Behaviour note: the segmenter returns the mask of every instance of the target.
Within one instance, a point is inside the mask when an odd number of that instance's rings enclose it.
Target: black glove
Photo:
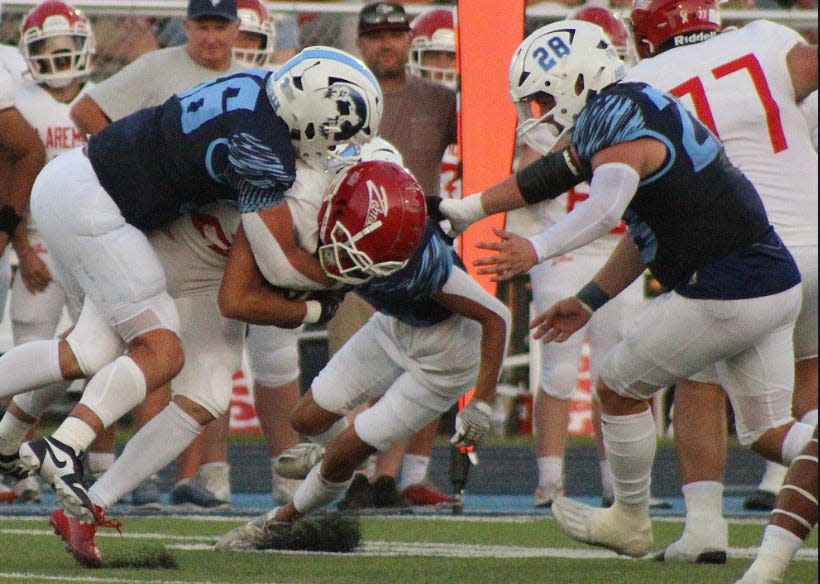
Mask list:
[[[437,223],[440,221],[447,219],[439,210],[439,206],[441,202],[441,198],[437,196],[426,196],[425,198],[427,213],[428,217],[433,221]]]
[[[318,302],[321,306],[321,313],[315,324],[319,325],[323,325],[333,318],[348,289],[342,289],[340,290],[328,290],[311,293],[309,299]]]

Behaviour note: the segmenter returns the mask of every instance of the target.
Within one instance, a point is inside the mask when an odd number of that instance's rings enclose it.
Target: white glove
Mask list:
[[[455,433],[450,441],[452,445],[460,448],[474,446],[481,442],[489,431],[492,411],[491,406],[487,403],[478,399],[472,399],[469,403],[462,411],[458,413],[455,419]]]
[[[449,236],[453,237],[461,234],[472,224],[488,216],[481,205],[481,193],[477,193],[460,199],[443,199],[439,205],[439,213],[449,220],[451,229],[448,231],[442,224],[442,227]]]

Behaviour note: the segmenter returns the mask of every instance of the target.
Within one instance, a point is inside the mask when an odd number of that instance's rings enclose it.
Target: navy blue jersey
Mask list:
[[[772,231],[762,202],[753,185],[727,158],[718,139],[674,97],[642,83],[623,83],[610,86],[590,99],[577,118],[573,131],[573,145],[580,158],[586,179],[592,178],[591,160],[598,151],[617,144],[643,138],[654,138],[667,146],[667,158],[659,170],[642,180],[624,215],[631,235],[653,275],[666,287],[694,297],[733,298],[759,296],[762,289],[772,294],[794,286],[794,263],[786,250],[776,258],[771,252],[771,246],[777,237]],[[770,276],[755,289],[744,288],[732,280],[704,281],[695,274],[705,267],[726,261],[732,262],[735,269],[750,261],[754,263],[759,260],[768,263]],[[767,246],[762,258],[750,259],[755,243],[763,243]],[[716,275],[721,269],[713,270],[708,273]],[[699,282],[701,289],[691,289]]]
[[[236,205],[242,213],[252,212],[282,202],[284,193],[294,182],[296,153],[292,145],[288,126],[274,111],[267,96],[266,83],[272,72],[260,69],[246,71],[217,79],[173,96],[160,106],[144,109],[113,123],[90,139],[88,148],[89,158],[101,184],[117,204],[128,223],[144,230],[160,227],[195,207],[218,200]]]
[[[440,291],[448,279],[453,268],[464,269],[463,264],[438,226],[428,219],[422,243],[404,268],[386,277],[373,279],[363,285],[357,287],[355,291],[379,311],[412,326],[419,327],[429,326],[442,321],[451,316],[452,312],[432,299],[433,295]]]

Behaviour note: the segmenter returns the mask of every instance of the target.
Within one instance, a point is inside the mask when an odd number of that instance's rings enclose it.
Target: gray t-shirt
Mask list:
[[[456,96],[454,91],[439,83],[408,75],[406,84],[400,89],[384,91],[384,109],[379,135],[393,144],[402,155],[405,164],[419,182],[426,195],[440,195],[440,176],[442,156],[449,145],[457,142]]]
[[[228,71],[216,71],[202,66],[193,61],[187,53],[187,47],[183,45],[152,51],[143,55],[110,77],[97,85],[87,93],[113,122],[143,108],[158,105],[164,102],[172,95],[218,77],[243,70],[239,64],[234,62]]]

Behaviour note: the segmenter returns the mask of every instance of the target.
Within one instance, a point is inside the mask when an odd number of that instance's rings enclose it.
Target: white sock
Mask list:
[[[813,409],[804,414],[800,421],[805,424],[811,425],[813,426],[818,424],[818,409]]]
[[[202,426],[176,404],[172,402],[133,436],[127,444],[124,450],[111,467],[90,489],[89,493],[93,501],[105,507],[110,506],[135,488],[143,481],[175,459],[202,431]]]
[[[332,502],[343,493],[344,493],[352,481],[352,477],[345,481],[337,483],[328,481],[321,476],[320,471],[321,465],[316,464],[294,494],[292,502],[295,508],[299,513],[306,514],[314,510],[322,507]]]
[[[22,421],[9,412],[5,412],[0,421],[0,454],[7,455],[15,454],[24,440],[26,435],[32,424]]]
[[[656,449],[656,439],[654,418],[651,411],[647,409],[641,413],[623,416],[613,416],[602,413],[602,429],[607,458],[612,472],[614,493],[616,500],[623,504],[648,506],[650,495],[651,471]]]
[[[72,380],[62,380],[47,385],[38,389],[30,391],[14,396],[13,401],[17,407],[33,418],[39,418],[46,408],[59,398],[64,395],[72,383]]]
[[[326,431],[318,435],[310,436],[310,440],[323,446],[327,446],[330,442],[344,431],[349,424],[347,418],[343,417],[338,420]]]
[[[87,461],[87,465],[90,472],[97,476],[98,476],[107,471],[112,466],[115,461],[115,454],[112,452],[98,452],[90,451],[86,453]]]
[[[781,449],[782,465],[789,466],[796,456],[800,454],[805,446],[812,438],[814,431],[814,426],[800,422],[796,422],[789,430],[784,439]]]
[[[602,496],[608,498],[612,498],[614,493],[612,472],[608,462],[605,458],[604,460],[599,460],[599,465],[601,477],[602,492]]]
[[[146,382],[144,374],[137,364],[129,356],[122,356],[105,366],[95,375],[90,379],[83,393],[80,403],[88,408],[98,416],[106,428],[143,401],[146,394]]]
[[[411,485],[422,483],[425,481],[430,462],[430,456],[409,454],[404,454],[399,481],[397,488],[400,492]]]
[[[72,416],[68,416],[52,435],[53,438],[71,447],[78,456],[88,448],[97,436],[96,432],[92,427],[82,420]]]
[[[757,489],[777,494],[781,488],[787,472],[788,468],[780,464],[766,460],[765,463],[765,471]]]
[[[687,516],[692,513],[708,514],[712,516],[722,516],[723,495],[724,487],[722,483],[718,481],[698,481],[682,485],[682,491],[685,502]]]
[[[58,349],[59,339],[33,341],[14,347],[0,357],[0,398],[8,397],[47,385],[47,384],[63,380],[59,365]]]
[[[563,486],[563,470],[564,462],[562,457],[552,456],[537,457],[538,481],[539,486],[549,483],[557,483]]]
[[[765,530],[762,542],[756,558],[746,573],[764,575],[768,578],[778,581],[782,581],[791,560],[804,543],[802,539],[790,532],[778,526],[768,525]]]

